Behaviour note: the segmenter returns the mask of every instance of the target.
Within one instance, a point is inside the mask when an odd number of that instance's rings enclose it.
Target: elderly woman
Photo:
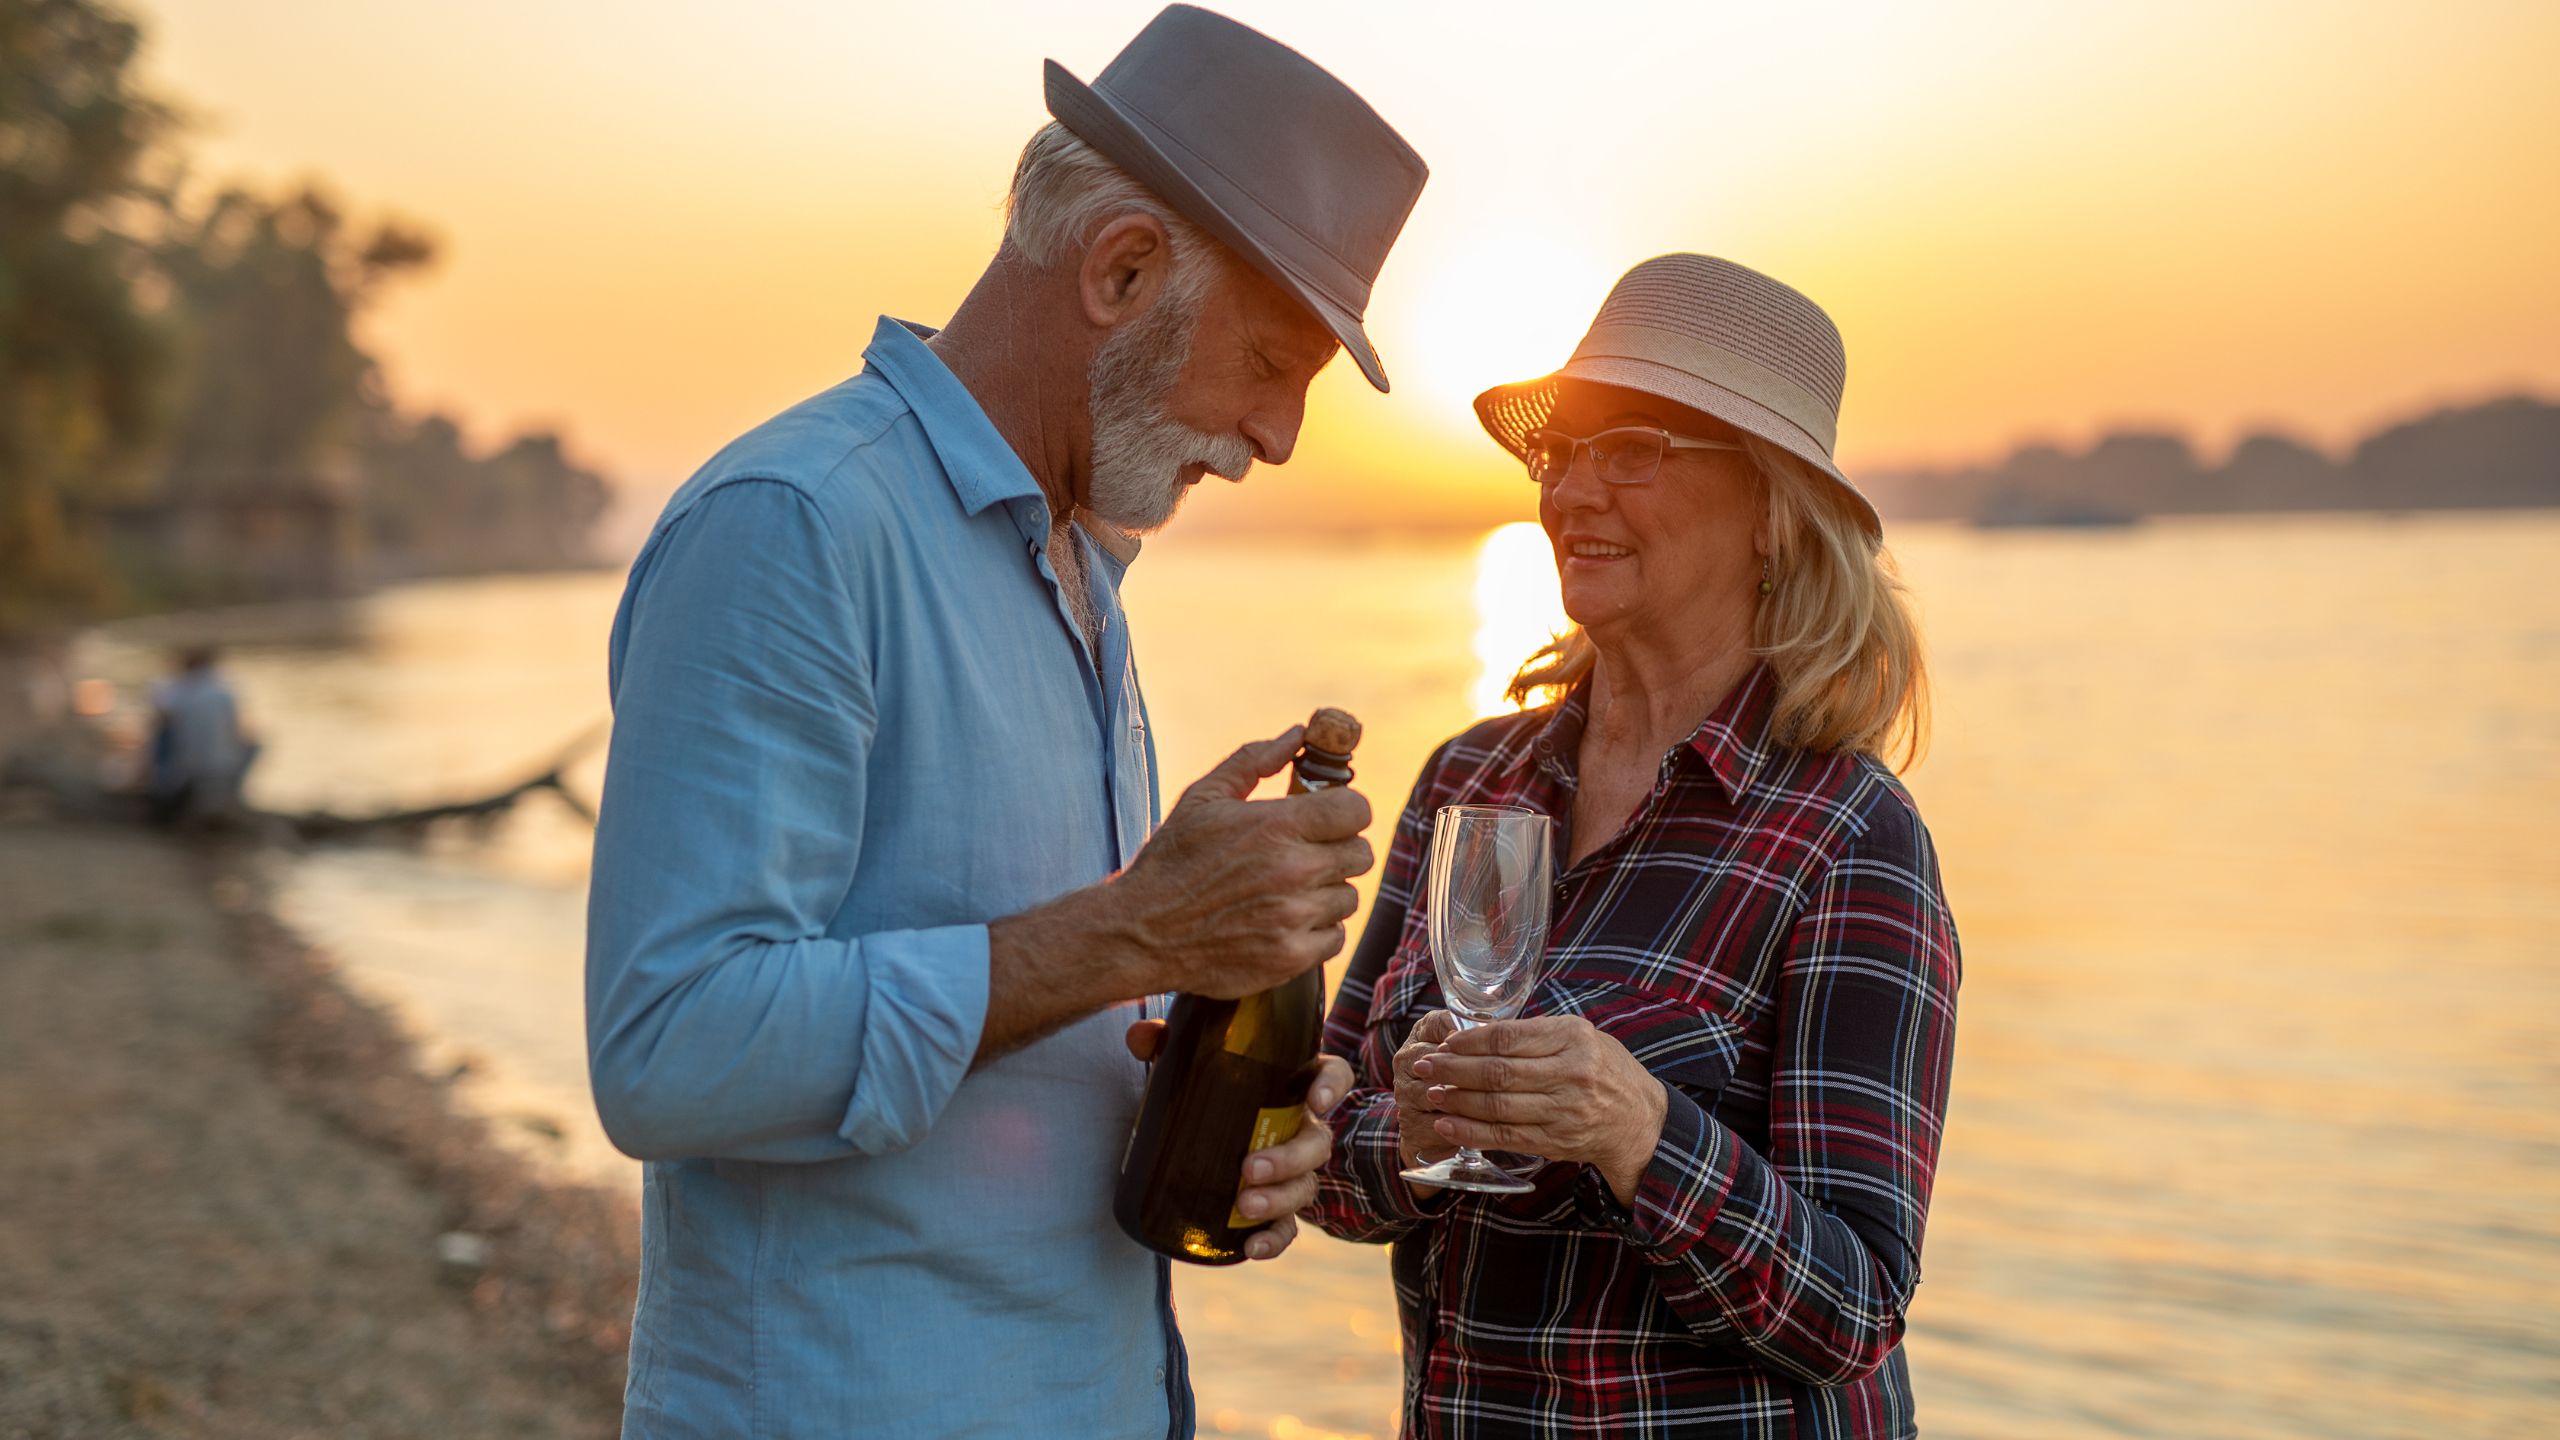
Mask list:
[[[1550,692],[1553,703],[1475,725],[1431,757],[1399,822],[1373,914],[1328,1019],[1327,1046],[1358,1071],[1314,1214],[1336,1236],[1391,1243],[1404,1334],[1407,1436],[1903,1437],[1916,1432],[1902,1342],[1946,1101],[1960,962],[1928,832],[1883,754],[1915,755],[1926,720],[1923,672],[1912,616],[1881,547],[1879,520],[1830,459],[1845,356],[1829,318],[1800,294],[1728,261],[1672,254],[1623,277],[1564,370],[1478,397],[1479,418],[1527,466],[1575,629],[1516,676],[1515,698]],[[1460,1031],[1435,986],[1420,876],[1436,810],[1451,804],[1527,806],[1552,818],[1559,876],[1542,976],[1521,1018]],[[1461,1145],[1543,1159],[1526,1194],[1496,1196],[1417,1187],[1400,1173]]]

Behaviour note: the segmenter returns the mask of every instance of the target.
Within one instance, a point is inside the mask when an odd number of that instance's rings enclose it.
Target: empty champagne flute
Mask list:
[[[1452,805],[1437,810],[1427,871],[1428,932],[1436,974],[1448,1006],[1462,1029],[1518,1015],[1535,983],[1548,938],[1553,867],[1550,819],[1532,810],[1510,806]],[[1531,1183],[1502,1170],[1474,1149],[1463,1147],[1441,1161],[1402,1172],[1406,1179],[1443,1187],[1491,1193],[1524,1193]]]

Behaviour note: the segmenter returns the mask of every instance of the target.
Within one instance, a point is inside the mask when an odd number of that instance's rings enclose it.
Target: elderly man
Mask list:
[[[610,642],[617,719],[594,864],[588,966],[591,1077],[607,1132],[646,1165],[643,1268],[630,1358],[629,1435],[1154,1437],[1190,1433],[1190,1397],[1165,1266],[1118,1233],[1108,1215],[1113,1178],[1143,1086],[1143,1001],[1174,989],[1230,997],[1270,986],[1338,952],[1367,848],[1368,802],[1348,790],[1258,801],[1245,797],[1292,755],[1295,731],[1242,747],[1157,819],[1154,762],[1117,584],[1142,532],[1163,524],[1198,480],[1290,458],[1309,382],[1339,344],[1384,389],[1360,322],[1371,282],[1425,179],[1421,161],[1361,100],[1303,57],[1214,14],[1172,7],[1089,86],[1049,66],[1050,124],[1021,156],[1002,248],[941,333],[883,319],[860,374],[734,441],[674,495],[633,569]],[[1316,1080],[1300,1138],[1247,1159],[1238,1206],[1276,1222],[1251,1243],[1258,1259],[1285,1248],[1331,1141],[1321,1117],[1349,1087],[1338,1061]]]

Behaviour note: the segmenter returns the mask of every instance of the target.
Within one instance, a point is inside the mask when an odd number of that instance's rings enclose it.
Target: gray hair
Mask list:
[[[1066,259],[1108,221],[1133,213],[1151,216],[1163,224],[1172,245],[1173,265],[1168,292],[1191,305],[1203,301],[1226,263],[1226,249],[1195,225],[1178,215],[1157,195],[1054,120],[1037,131],[1023,149],[1007,198],[1006,241],[1035,266],[1044,270]]]

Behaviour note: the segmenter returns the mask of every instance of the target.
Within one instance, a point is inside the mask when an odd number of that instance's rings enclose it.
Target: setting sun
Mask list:
[[[1470,401],[1486,387],[1548,373],[1563,364],[1623,263],[1611,264],[1589,241],[1562,228],[1523,222],[1425,238],[1425,246],[1401,262],[1411,278],[1406,301],[1389,318],[1404,374],[1426,397],[1430,413],[1450,426],[1474,432]]]

